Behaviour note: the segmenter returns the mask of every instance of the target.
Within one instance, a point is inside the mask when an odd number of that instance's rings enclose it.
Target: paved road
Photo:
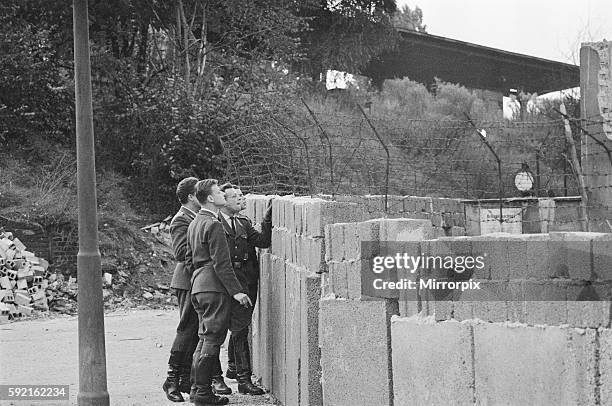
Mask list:
[[[180,405],[167,400],[160,388],[165,376],[168,357],[178,316],[177,310],[133,310],[107,314],[105,318],[108,386],[111,406],[141,406]],[[0,384],[57,384],[70,385],[70,400],[59,403],[50,401],[40,402],[25,401],[13,402],[0,399],[0,405],[30,406],[75,405],[78,388],[78,358],[77,317],[61,317],[53,319],[25,321],[0,325]],[[255,396],[231,394],[230,404],[249,406],[275,404],[269,395]],[[237,382],[228,380],[230,386],[237,394]],[[226,365],[226,355],[222,355],[222,364]]]

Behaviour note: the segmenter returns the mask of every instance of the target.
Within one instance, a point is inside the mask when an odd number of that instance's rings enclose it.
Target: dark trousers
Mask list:
[[[238,373],[248,374],[250,376],[251,372],[250,353],[248,342],[249,327],[252,321],[252,316],[257,297],[258,284],[252,284],[248,286],[248,295],[254,307],[245,308],[235,301],[232,302],[232,307],[230,325],[231,334],[228,346],[228,369],[236,369]]]
[[[192,304],[190,291],[181,289],[174,289],[178,300],[180,318],[176,331],[176,335],[171,348],[171,354],[169,364],[185,366],[191,366],[193,354],[199,342],[198,330],[199,326],[198,315]]]
[[[230,322],[231,304],[232,298],[228,295],[224,293],[212,292],[195,293],[191,297],[193,305],[199,317],[199,341],[194,356],[192,367],[192,373],[195,385],[198,391],[203,393],[209,391],[211,379],[218,367],[220,347],[223,343],[227,334]]]

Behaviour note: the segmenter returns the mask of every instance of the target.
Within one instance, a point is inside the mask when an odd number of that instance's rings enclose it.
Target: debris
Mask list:
[[[104,286],[111,286],[112,282],[112,274],[108,273],[104,273],[103,277],[104,281]]]

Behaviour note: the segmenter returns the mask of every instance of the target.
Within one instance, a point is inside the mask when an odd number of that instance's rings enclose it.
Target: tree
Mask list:
[[[307,31],[300,32],[300,38],[307,62],[302,69],[315,77],[329,69],[358,73],[374,57],[387,50],[393,49],[397,43],[397,35],[391,24],[391,16],[396,10],[395,0],[357,0],[319,1],[313,0],[303,5],[299,15],[307,17],[309,27]]]
[[[418,6],[412,11],[408,5],[404,5],[401,9],[398,10],[393,14],[392,21],[393,28],[420,32],[426,33],[426,25],[423,25],[423,15],[422,11]]]
[[[67,76],[61,59],[52,45],[51,32],[46,26],[36,27],[19,17],[17,7],[10,3],[0,7],[0,145],[14,152],[24,151],[29,159],[36,160],[47,157],[49,143],[61,143],[65,145],[71,141],[72,113],[72,94],[71,79]]]

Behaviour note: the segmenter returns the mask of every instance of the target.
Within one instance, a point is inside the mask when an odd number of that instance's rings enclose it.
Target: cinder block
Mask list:
[[[285,228],[284,219],[284,213],[285,213],[283,204],[285,199],[282,197],[278,197],[272,201],[272,224],[274,228]]]
[[[392,396],[389,392],[391,373],[388,327],[391,315],[397,313],[397,307],[393,309],[392,301],[370,301],[366,302],[347,300],[321,300],[320,317],[320,335],[323,401],[324,405],[388,405]]]
[[[536,234],[530,235],[525,235],[520,236],[525,239],[527,260],[527,278],[542,279],[546,279],[555,275],[551,267],[550,248],[550,238],[548,234]]]
[[[15,300],[13,292],[9,290],[6,290],[6,292],[4,298],[1,300],[5,303],[14,303]]]
[[[272,369],[270,390],[274,393],[275,397],[285,404],[286,386],[285,373],[286,375],[286,304],[285,300],[286,280],[286,276],[285,261],[281,258],[272,256],[272,268],[270,284],[269,322],[269,342],[268,353],[272,361]]]
[[[356,227],[360,242],[361,258],[365,259],[369,259],[379,255],[380,227],[381,220],[371,220],[357,223]]]
[[[567,310],[566,303],[568,283],[555,280],[548,280],[546,281],[525,281],[523,284],[525,295],[526,323],[533,325],[545,324],[552,325],[567,324]]]
[[[48,261],[43,258],[39,258],[40,266],[42,266],[45,272],[48,269],[49,265]]]
[[[259,292],[258,304],[259,310],[259,317],[257,320],[257,328],[259,332],[258,348],[259,357],[253,360],[254,373],[261,378],[264,386],[268,388],[272,387],[272,360],[275,349],[271,349],[271,305],[272,299],[271,286],[276,277],[272,264],[272,255],[268,253],[263,253],[260,257],[260,269]]]
[[[39,300],[45,297],[45,292],[41,290],[37,290],[36,292],[32,294],[32,300],[35,301]]]
[[[431,217],[431,222],[432,226],[437,227],[442,227],[443,225],[443,219],[442,215],[438,213],[434,213]]]
[[[460,294],[460,298],[455,303],[454,315],[456,320],[466,320],[470,318],[491,322],[505,322],[508,318],[508,311],[507,302],[509,298],[508,287],[510,282],[504,281],[474,280],[480,283],[480,290],[466,290]]]
[[[286,366],[285,373],[286,381],[285,400],[284,404],[289,405],[298,405],[300,396],[300,371],[301,339],[301,307],[302,303],[301,292],[301,277],[306,271],[293,265],[287,263],[286,268],[286,285],[285,292],[286,314],[286,352]]]
[[[298,235],[302,235],[303,233],[304,217],[303,213],[304,209],[304,197],[296,197],[293,202],[294,216],[294,232]]]
[[[515,275],[519,279],[523,279],[526,272],[525,249],[525,245],[523,241],[519,241],[508,239],[506,235],[489,235],[472,237],[471,241],[472,245],[472,256],[482,256],[485,265],[483,269],[479,269],[475,271],[476,277],[483,279],[506,280],[515,279]]]
[[[16,252],[14,249],[10,249],[10,248],[5,251],[5,258],[7,261],[7,265],[8,263],[8,261],[12,261],[15,258]]]
[[[348,262],[329,262],[328,265],[328,271],[330,287],[330,292],[338,297],[345,298],[349,298],[348,283]]]
[[[44,276],[45,272],[45,269],[41,266],[40,266],[35,265],[31,267],[31,269],[34,273],[35,276]]]
[[[600,392],[600,405],[612,405],[612,331],[608,328],[599,330],[599,366],[600,380],[599,378],[600,386],[599,388]]]
[[[454,302],[450,300],[441,300],[439,301],[434,301],[430,303],[430,310],[433,309],[432,315],[433,315],[436,321],[445,321],[453,319],[454,307]]]
[[[380,219],[380,241],[420,241],[433,238],[433,230],[430,222],[426,220],[408,219]]]
[[[344,256],[346,260],[357,260],[361,258],[361,240],[359,234],[358,223],[344,223]]]
[[[304,241],[307,248],[308,254],[308,268],[311,272],[320,273],[327,271],[327,265],[325,259],[325,242],[323,238],[305,238]]]
[[[14,303],[17,305],[28,305],[31,301],[31,300],[30,296],[22,293],[15,293],[14,298]]]
[[[32,314],[33,308],[28,306],[20,305],[18,305],[17,308],[18,312],[22,314],[24,316],[29,316]]]
[[[295,216],[293,204],[293,197],[291,196],[285,200],[283,204],[285,212],[284,217],[285,227],[291,234],[295,228]]]
[[[542,328],[519,326],[510,326],[493,323],[474,324],[474,339],[476,398],[476,404],[551,405],[596,405],[596,336],[593,330],[580,331],[572,329],[553,327]]]
[[[394,405],[456,405],[473,404],[474,388],[472,379],[473,363],[471,325],[452,321],[437,323],[430,318],[425,319],[413,318],[393,318],[391,323]]]
[[[606,235],[596,236],[592,241],[593,268],[594,276],[600,280],[612,280],[612,234],[604,234]]]
[[[292,239],[293,235],[286,230],[284,230],[283,233],[284,251],[283,249],[284,254],[283,258],[288,261],[293,263],[292,258]]]
[[[336,224],[330,224],[325,227],[325,242],[326,240],[325,248],[325,261],[334,261],[339,262],[344,259],[344,223],[338,223]]]
[[[410,196],[410,200],[414,201],[415,207],[415,213],[429,214],[433,213],[433,198],[429,197],[420,197]]]
[[[27,248],[26,247],[18,238],[14,238],[12,241],[16,250],[19,251],[23,251]]]
[[[321,297],[321,278],[316,274],[309,274],[301,278],[301,328],[300,337],[301,341],[300,350],[301,369],[300,370],[300,405],[319,406],[323,406],[323,401],[321,381],[321,351],[319,345],[319,301]]]
[[[457,227],[464,228],[465,230],[466,224],[465,215],[463,211],[463,208],[461,208],[460,211],[452,214],[453,220],[453,225]]]
[[[314,199],[304,202],[306,213],[306,232],[309,237],[324,237],[324,227],[329,224],[337,223],[356,222],[362,221],[369,217],[364,208],[358,204],[346,202],[337,202],[327,201],[320,199]]]
[[[16,281],[17,285],[16,285],[18,289],[28,290],[28,284],[26,279],[19,279]]]
[[[283,237],[286,235],[285,232],[277,228],[273,228],[271,236],[271,245],[270,249],[272,254],[279,257],[284,258],[284,249],[285,249]]]
[[[578,280],[592,280],[591,238],[582,233],[566,233],[556,232],[550,234],[549,251],[549,255],[552,277],[561,278],[566,278]]]
[[[10,290],[12,287],[10,280],[8,277],[9,276],[3,276],[1,277],[0,278],[0,287],[2,287],[2,289],[6,289]]]
[[[42,298],[32,303],[32,306],[35,308],[46,311],[49,310],[47,298],[45,297]]]

